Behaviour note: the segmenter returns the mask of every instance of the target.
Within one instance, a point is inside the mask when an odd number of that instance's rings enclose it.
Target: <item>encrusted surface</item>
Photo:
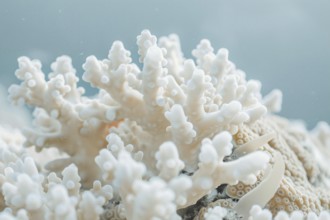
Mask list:
[[[242,145],[267,133],[272,132],[276,132],[276,137],[266,145],[262,147],[271,153],[275,150],[280,152],[285,162],[285,174],[276,193],[266,206],[274,216],[280,211],[285,211],[289,213],[299,210],[306,216],[310,211],[318,214],[322,211],[326,211],[330,209],[330,192],[328,183],[325,180],[329,178],[328,173],[323,171],[315,157],[309,149],[317,147],[313,141],[313,136],[301,127],[291,123],[285,119],[277,116],[268,116],[258,121],[251,126],[242,126],[234,137],[236,145]],[[232,209],[235,205],[228,205],[237,200],[253,189],[258,186],[263,175],[261,174],[255,184],[249,185],[240,182],[235,185],[228,185],[224,190],[227,199],[220,199],[211,203],[206,207],[211,207],[220,206],[225,208]],[[208,208],[203,208],[198,216],[204,216],[203,214]]]

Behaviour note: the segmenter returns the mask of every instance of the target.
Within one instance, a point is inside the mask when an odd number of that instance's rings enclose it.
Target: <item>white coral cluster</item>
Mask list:
[[[112,188],[108,186],[98,190],[99,187],[94,187],[90,191],[80,192],[80,179],[77,168],[73,163],[64,169],[60,177],[53,172],[47,174],[38,171],[38,168],[34,159],[28,156],[24,149],[18,151],[14,151],[21,146],[2,139],[0,145],[0,155],[1,159],[0,166],[0,182],[2,190],[2,202],[1,207],[3,210],[0,215],[0,219],[78,219],[92,219],[97,218],[103,211],[102,206],[106,200],[112,199]],[[6,136],[10,137],[11,134],[7,133]]]
[[[278,212],[276,216],[275,215],[273,219],[272,213],[269,210],[265,209],[260,208],[262,207],[257,206],[253,206],[250,211],[250,215],[249,220],[270,220],[274,219],[275,220],[302,220],[306,219],[307,220],[325,220],[330,219],[330,214],[329,212],[323,211],[317,215],[317,214],[313,212],[307,213],[309,214],[305,217],[302,211],[295,211],[290,214],[286,212],[282,211]]]
[[[10,99],[15,103],[24,103],[35,106],[33,128],[23,130],[26,146],[33,146],[41,154],[50,149],[56,148],[60,151],[43,167],[40,159],[28,157],[28,151],[12,152],[9,141],[2,143],[0,172],[4,211],[0,214],[0,219],[126,219],[130,220],[181,219],[201,201],[215,201],[220,186],[230,186],[238,184],[255,185],[264,177],[257,187],[234,203],[233,211],[247,219],[253,204],[265,206],[277,190],[284,175],[284,163],[280,153],[266,150],[270,141],[276,137],[276,133],[270,132],[251,141],[247,138],[244,143],[234,138],[243,127],[248,127],[261,120],[267,113],[280,111],[282,94],[279,90],[275,90],[263,99],[260,93],[261,83],[254,80],[247,80],[244,73],[228,60],[228,51],[222,48],[215,54],[209,40],[202,40],[192,53],[196,61],[184,58],[176,34],[158,39],[148,31],[144,31],[136,38],[142,67],[133,63],[130,54],[119,40],[113,43],[107,59],[99,60],[94,56],[88,57],[83,67],[85,72],[82,79],[99,89],[99,93],[93,97],[84,96],[84,89],[77,86],[78,78],[68,56],[59,57],[51,66],[52,71],[46,80],[39,61],[23,57],[18,59],[19,67],[15,74],[22,82],[9,88]],[[323,148],[329,144],[329,132],[322,126],[315,131],[315,141],[320,140]],[[205,213],[205,219],[221,219],[229,213],[219,206]],[[259,198],[255,195],[267,191]]]

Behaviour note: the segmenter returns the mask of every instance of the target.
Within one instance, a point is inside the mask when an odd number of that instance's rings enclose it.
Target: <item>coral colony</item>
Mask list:
[[[33,125],[27,129],[15,130],[1,126],[0,151],[1,219],[29,219],[68,220],[74,219],[157,220],[202,219],[211,220],[226,219],[275,220],[330,219],[330,126],[324,122],[319,123],[313,131],[307,131],[302,123],[292,122],[275,115],[281,108],[282,93],[277,89],[264,97],[260,94],[261,82],[254,80],[247,80],[243,71],[237,69],[228,58],[228,50],[220,49],[215,54],[209,40],[203,40],[192,52],[194,59],[184,59],[176,34],[158,39],[148,31],[144,31],[137,37],[138,53],[142,68],[132,62],[130,54],[119,40],[113,43],[107,59],[99,60],[94,56],[89,56],[83,65],[84,73],[82,79],[100,91],[93,97],[84,96],[84,89],[76,86],[79,80],[68,56],[61,56],[53,63],[47,80],[41,69],[40,61],[21,56],[18,60],[19,67],[15,74],[22,83],[9,87],[9,97],[12,102],[35,107],[33,114]]]

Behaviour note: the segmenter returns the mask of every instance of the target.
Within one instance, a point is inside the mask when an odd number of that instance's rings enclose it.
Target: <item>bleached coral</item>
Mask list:
[[[329,212],[323,211],[318,215],[316,213],[312,212],[308,213],[308,215],[304,217],[304,215],[302,211],[295,211],[290,214],[286,213],[288,212],[282,211],[278,212],[276,216],[275,215],[273,219],[272,213],[269,210],[265,209],[260,208],[262,207],[257,206],[253,206],[250,211],[250,215],[249,220],[270,220],[274,219],[275,220],[302,220],[306,219],[307,220],[325,220],[330,219],[330,214]]]
[[[57,59],[51,66],[53,72],[49,74],[49,79],[47,82],[41,70],[41,63],[36,60],[31,60],[25,56],[18,59],[19,67],[15,74],[22,81],[21,85],[13,85],[9,88],[10,98],[14,102],[23,102],[36,107],[34,114],[34,129],[27,129],[23,131],[27,139],[26,146],[35,146],[39,152],[43,148],[56,147],[67,154],[70,157],[61,158],[51,162],[46,166],[50,169],[58,172],[71,163],[75,163],[80,168],[80,175],[90,186],[92,182],[90,179],[96,178],[99,173],[94,164],[94,157],[105,144],[106,124],[101,122],[95,118],[91,118],[82,121],[76,109],[83,101],[81,96],[83,89],[76,86],[78,79],[76,76],[69,57],[63,56]],[[91,172],[85,173],[86,168]]]
[[[65,56],[59,57],[51,66],[52,71],[46,80],[39,61],[23,57],[18,59],[19,67],[15,74],[22,83],[9,88],[10,99],[15,103],[25,103],[35,107],[33,127],[22,130],[24,136],[17,134],[19,141],[15,144],[18,152],[8,148],[11,143],[5,134],[0,137],[1,168],[0,172],[3,201],[3,218],[32,219],[155,219],[233,219],[237,218],[270,219],[278,213],[276,219],[285,219],[282,209],[289,213],[300,208],[302,214],[312,219],[320,213],[320,219],[327,217],[324,211],[330,208],[329,179],[330,175],[326,168],[328,164],[330,128],[325,123],[319,125],[311,134],[303,127],[273,115],[281,109],[282,93],[276,89],[263,98],[260,92],[261,82],[254,80],[247,80],[244,72],[236,68],[228,58],[228,50],[222,48],[215,53],[209,41],[203,39],[192,53],[196,61],[184,58],[180,48],[179,38],[175,35],[158,39],[145,29],[137,38],[138,52],[142,68],[132,62],[131,54],[119,40],[114,42],[106,59],[99,60],[94,56],[88,57],[83,65],[83,80],[100,90],[94,97],[84,96],[84,89],[77,86],[79,80],[69,58]],[[44,166],[42,160],[21,147],[24,138],[26,147],[33,146],[41,154],[46,155],[44,150],[56,148],[60,151],[50,158],[46,156],[48,163]]]
[[[3,200],[0,208],[4,210],[0,219],[66,219],[76,219],[78,215],[82,217],[78,219],[97,219],[103,211],[102,205],[108,200],[112,198],[112,188],[105,190],[109,192],[107,195],[97,192],[97,190],[86,191],[80,195],[80,178],[78,175],[76,166],[72,164],[64,169],[61,178],[57,177],[55,173],[43,173],[39,172],[34,160],[30,157],[25,156],[24,149],[22,149],[23,152],[16,153],[2,145],[0,146],[1,160],[0,185],[1,185]],[[89,217],[86,218],[86,214],[80,214],[87,212]]]

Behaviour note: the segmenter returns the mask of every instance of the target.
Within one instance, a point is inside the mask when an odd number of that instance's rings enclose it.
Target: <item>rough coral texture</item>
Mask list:
[[[330,126],[323,121],[312,131],[307,131],[302,123],[290,121],[275,115],[281,108],[282,93],[277,89],[264,97],[260,94],[261,82],[254,80],[247,80],[244,72],[236,68],[228,58],[228,51],[222,48],[215,53],[209,41],[203,39],[192,52],[194,60],[184,58],[180,46],[179,38],[175,35],[158,39],[145,29],[137,38],[137,42],[140,65],[132,63],[131,55],[120,41],[114,42],[106,59],[99,60],[94,56],[88,57],[83,65],[84,73],[82,79],[100,90],[94,97],[85,97],[83,88],[76,86],[79,80],[68,56],[59,57],[51,66],[52,72],[48,74],[48,80],[42,71],[40,61],[22,57],[18,59],[19,67],[15,74],[22,83],[9,87],[9,97],[13,103],[25,103],[34,107],[32,127],[14,131],[8,127],[0,127],[0,151],[1,219],[82,219],[155,220],[204,219],[208,220],[223,219],[330,219],[330,171]]]

